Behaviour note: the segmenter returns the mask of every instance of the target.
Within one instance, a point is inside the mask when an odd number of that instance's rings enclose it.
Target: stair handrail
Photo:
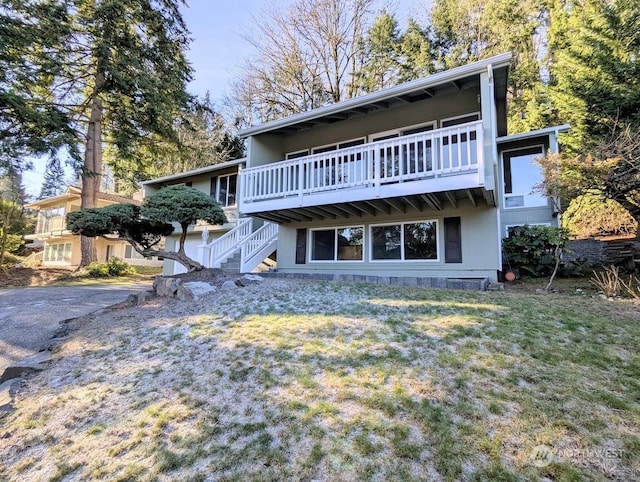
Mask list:
[[[245,239],[243,240],[241,250],[241,272],[245,272],[244,268],[250,261],[273,241],[277,239],[278,231],[278,224],[269,222],[265,222],[262,226]]]
[[[223,235],[209,243],[202,246],[204,248],[209,250],[208,263],[210,267],[215,267],[223,261],[233,252],[240,248],[241,244],[251,233],[252,219],[248,218],[239,222],[237,226]]]

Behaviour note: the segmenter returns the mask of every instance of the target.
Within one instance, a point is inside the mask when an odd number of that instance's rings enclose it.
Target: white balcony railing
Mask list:
[[[247,203],[345,189],[367,187],[460,174],[478,173],[478,185],[481,185],[484,171],[482,145],[483,132],[481,120],[456,126],[373,142],[366,144],[245,169],[242,171],[241,192],[242,202]]]
[[[198,247],[203,249],[203,264],[207,267],[219,268],[221,264],[233,254],[252,233],[252,220],[248,218],[239,222],[237,226],[220,237],[207,244],[204,244]]]
[[[248,237],[246,239],[242,245],[241,256],[241,272],[249,272],[254,268],[275,250],[275,243],[277,242],[278,230],[278,224],[267,222]]]

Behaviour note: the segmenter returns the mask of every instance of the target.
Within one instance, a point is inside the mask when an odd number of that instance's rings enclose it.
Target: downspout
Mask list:
[[[557,211],[557,222],[558,228],[562,228],[562,217],[561,212],[562,214],[561,198],[557,195],[553,201],[554,206]],[[559,133],[560,133],[559,129],[555,129],[553,135],[554,135],[553,144],[553,152],[559,155],[560,151],[559,138]],[[560,166],[558,163],[557,168],[559,172]]]
[[[498,244],[497,243],[498,257],[498,270],[501,271],[503,266],[502,245],[501,218],[501,213],[500,198],[501,188],[499,185],[498,165],[497,136],[497,117],[495,99],[495,89],[492,63],[487,66],[490,94],[490,109],[492,132],[492,147],[491,151],[493,163],[494,185],[494,194],[497,211],[496,220],[496,225]]]

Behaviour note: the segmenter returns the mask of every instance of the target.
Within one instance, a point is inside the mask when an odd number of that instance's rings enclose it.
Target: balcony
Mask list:
[[[49,217],[42,215],[38,218],[36,234],[47,234],[57,232],[55,233],[61,234],[66,228],[66,221],[65,216],[53,216]]]
[[[386,139],[360,145],[245,169],[241,173],[240,193],[242,213],[278,222],[299,221],[328,217],[360,216],[364,213],[375,215],[396,210],[404,212],[408,209],[442,209],[442,203],[448,201],[454,204],[460,199],[469,199],[475,204],[477,198],[483,196],[484,178],[483,130],[481,120],[457,126]]]

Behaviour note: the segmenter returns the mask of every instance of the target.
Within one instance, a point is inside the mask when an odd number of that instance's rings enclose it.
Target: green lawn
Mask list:
[[[484,293],[441,291],[351,283],[304,282],[267,280],[262,285],[216,294],[214,299],[195,306],[159,299],[144,307],[120,310],[77,323],[70,339],[62,346],[51,369],[31,378],[17,399],[16,411],[0,421],[0,480],[397,480],[507,481],[516,480],[638,480],[640,476],[640,306],[625,301],[609,301],[574,292],[561,295],[538,295],[525,292]],[[552,457],[535,458],[541,446],[549,447]]]

